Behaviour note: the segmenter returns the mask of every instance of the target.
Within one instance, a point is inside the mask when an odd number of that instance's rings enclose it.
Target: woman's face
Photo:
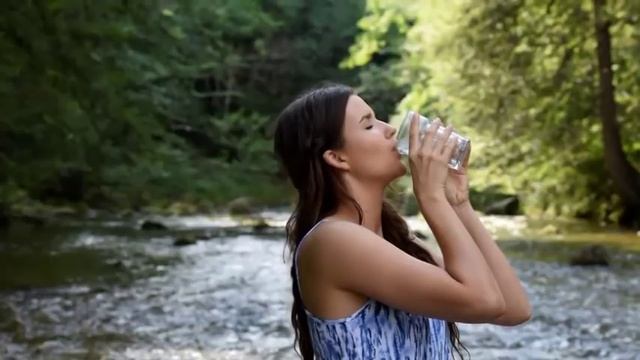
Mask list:
[[[352,95],[349,99],[346,108],[343,132],[345,143],[344,148],[339,151],[346,158],[350,171],[356,178],[367,181],[385,182],[385,184],[406,173],[406,169],[400,160],[400,155],[396,149],[396,129],[384,122],[377,119],[372,109],[363,99],[356,95]]]

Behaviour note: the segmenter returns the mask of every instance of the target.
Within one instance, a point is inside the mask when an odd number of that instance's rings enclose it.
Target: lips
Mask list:
[[[400,158],[401,158],[401,155],[397,148],[397,144],[395,144],[392,150],[392,152],[396,153],[397,157]]]

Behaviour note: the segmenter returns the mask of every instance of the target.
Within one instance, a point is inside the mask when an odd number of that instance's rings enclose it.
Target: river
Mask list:
[[[42,226],[16,224],[0,234],[0,359],[297,359],[291,347],[293,338],[289,323],[291,300],[288,262],[284,261],[283,227],[286,212],[270,211],[261,214],[272,227],[256,230],[228,216],[167,217],[158,219],[169,226],[169,230],[138,230],[140,219],[134,217],[123,219],[66,220]],[[515,327],[461,324],[461,337],[474,359],[640,359],[640,238],[636,233],[557,225],[535,224],[536,228],[546,229],[539,235],[531,235],[532,224],[522,217],[483,217],[484,221],[492,228],[523,281],[534,307],[534,315],[528,323]],[[610,258],[610,267],[575,267],[567,265],[569,256],[587,243],[602,243]],[[176,238],[197,240],[192,246],[173,246]],[[410,217],[410,226],[427,232],[422,221]]]

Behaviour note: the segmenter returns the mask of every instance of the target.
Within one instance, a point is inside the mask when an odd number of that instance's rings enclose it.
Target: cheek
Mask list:
[[[347,143],[351,167],[354,173],[367,177],[387,174],[391,171],[398,171],[397,167],[402,167],[399,159],[390,147],[388,141],[385,141],[382,134],[376,134],[372,133],[364,133],[358,136],[347,139]]]
[[[350,157],[353,163],[357,165],[361,168],[365,163],[368,167],[375,163],[377,158],[379,158],[383,149],[379,141],[375,141],[375,138],[371,137],[361,136],[363,137],[353,138],[350,144],[349,149]]]
[[[374,130],[370,130],[367,132],[363,132],[357,136],[351,139],[350,146],[351,144],[351,151],[361,154],[373,154],[381,152],[384,150],[385,146],[383,135],[378,133]]]
[[[402,170],[403,166],[399,158],[387,147],[381,146],[378,142],[377,146],[362,146],[351,154],[351,166],[354,172],[365,177],[376,177],[381,176],[385,177],[391,172],[395,173]]]

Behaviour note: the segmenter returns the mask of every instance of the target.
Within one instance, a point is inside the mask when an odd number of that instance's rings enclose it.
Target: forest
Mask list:
[[[403,111],[414,108],[429,116],[438,115],[472,139],[471,183],[477,203],[510,195],[518,197],[520,214],[546,217],[564,216],[631,227],[640,225],[640,3],[630,0],[515,0],[474,2],[461,0],[419,2],[395,0],[328,0],[144,1],[31,0],[2,2],[0,27],[0,218],[47,213],[68,212],[80,215],[91,209],[119,212],[197,213],[215,210],[242,196],[261,206],[289,205],[292,194],[272,153],[273,120],[284,105],[303,90],[326,81],[350,84],[370,103],[380,117],[396,125]]]

